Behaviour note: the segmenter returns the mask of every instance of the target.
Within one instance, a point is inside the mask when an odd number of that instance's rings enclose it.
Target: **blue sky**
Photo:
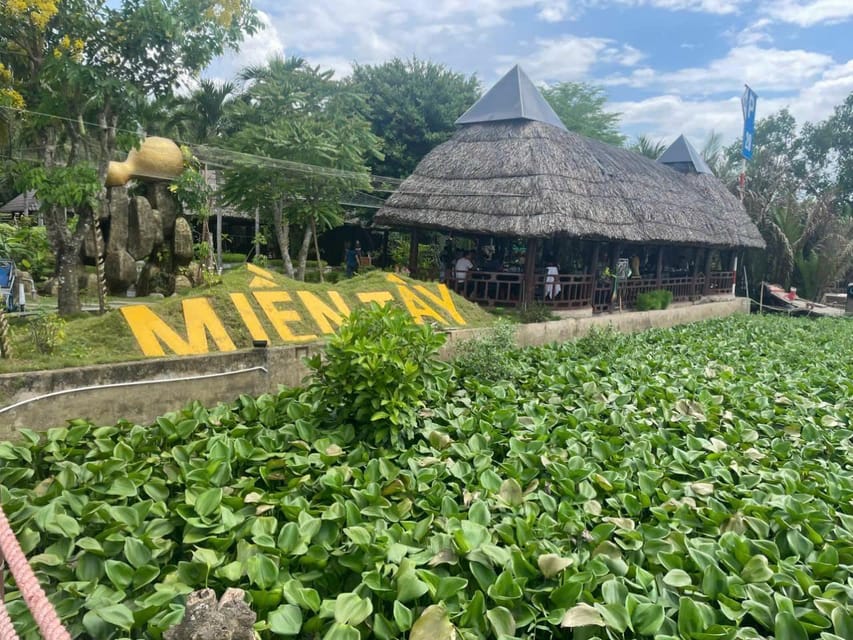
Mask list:
[[[622,131],[631,136],[646,134],[669,141],[683,132],[700,144],[713,130],[722,133],[727,141],[738,137],[742,122],[740,96],[747,82],[759,93],[758,118],[787,106],[801,123],[825,118],[853,89],[853,0],[308,0],[255,0],[267,28],[245,42],[240,51],[215,61],[206,75],[230,80],[243,65],[261,63],[271,54],[299,55],[342,76],[348,74],[353,61],[376,64],[394,57],[417,57],[444,63],[456,71],[477,75],[485,90],[513,65],[519,63],[535,82],[586,81],[603,87],[609,98],[609,109],[622,113]]]

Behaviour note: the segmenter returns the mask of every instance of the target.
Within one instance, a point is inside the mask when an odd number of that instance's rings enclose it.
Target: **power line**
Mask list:
[[[193,152],[203,162],[224,168],[232,167],[235,160],[262,163],[265,167],[274,166],[282,169],[304,173],[338,178],[365,179],[365,174],[353,171],[349,171],[259,155],[230,150],[203,144],[199,144],[175,139],[176,143],[190,148]],[[0,105],[3,110],[54,119],[101,130],[102,125],[80,119],[15,107]],[[377,185],[399,186],[403,179],[371,174],[367,174],[371,182]],[[115,131],[126,133],[136,136],[139,132],[116,127]],[[394,190],[377,188],[374,190],[389,192]],[[229,158],[233,161],[230,165],[225,162]]]

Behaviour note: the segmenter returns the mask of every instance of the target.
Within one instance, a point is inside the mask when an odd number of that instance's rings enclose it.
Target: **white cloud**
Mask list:
[[[739,90],[733,90],[731,97],[722,99],[688,99],[679,95],[669,94],[636,101],[611,102],[607,105],[610,110],[620,112],[623,129],[633,134],[645,133],[656,139],[664,138],[669,142],[682,132],[694,141],[702,141],[713,131],[722,133],[726,142],[736,139],[742,131],[742,115]],[[757,112],[759,119],[787,107],[800,124],[824,120],[853,90],[853,59],[843,64],[835,65],[823,72],[817,80],[804,86],[787,97],[759,98]]]
[[[584,79],[593,66],[600,63],[607,63],[625,66],[633,66],[641,60],[643,55],[640,51],[628,45],[622,45],[610,39],[605,38],[567,36],[557,39],[538,39],[534,41],[537,51],[520,57],[514,56],[499,56],[499,60],[506,66],[518,60],[526,72],[536,81],[546,82],[565,81],[575,81]]]
[[[770,0],[763,5],[766,14],[779,21],[795,24],[802,27],[809,27],[824,23],[842,22],[853,18],[853,0]]]
[[[205,75],[214,77],[223,81],[232,81],[239,71],[247,66],[260,65],[275,55],[282,55],[284,51],[282,39],[270,15],[260,10],[258,14],[262,27],[257,33],[243,40],[238,53],[222,56],[213,62],[209,71]]]
[[[644,6],[675,11],[691,11],[722,15],[736,13],[747,4],[748,0],[592,0],[591,4],[598,7],[609,5],[618,4],[636,7]]]
[[[637,88],[658,88],[670,93],[696,93],[709,95],[739,87],[744,83],[770,91],[785,91],[796,90],[819,77],[825,71],[835,64],[831,56],[811,51],[764,48],[753,45],[732,48],[725,57],[711,61],[707,66],[686,68],[668,72],[658,72],[649,68],[641,68],[626,76],[615,76],[605,79],[602,83],[606,85],[622,85]]]

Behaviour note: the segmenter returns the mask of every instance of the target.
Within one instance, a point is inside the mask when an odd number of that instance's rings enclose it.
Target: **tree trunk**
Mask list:
[[[62,316],[72,315],[81,311],[79,292],[78,270],[79,260],[76,253],[69,251],[66,246],[57,257],[58,283],[58,313]]]
[[[294,278],[294,270],[289,250],[289,234],[290,228],[284,216],[282,203],[275,203],[273,211],[273,217],[275,232],[283,262],[286,275],[290,278]]]
[[[311,225],[307,224],[304,230],[303,238],[298,255],[298,262],[296,278],[297,280],[304,281],[305,277],[306,264],[312,236]]]
[[[320,252],[318,242],[318,235],[316,225],[316,219],[312,218],[311,224],[312,228],[312,232],[314,240],[314,247],[317,263],[318,272],[319,276],[319,280],[322,284],[324,281],[323,268],[321,262]]]

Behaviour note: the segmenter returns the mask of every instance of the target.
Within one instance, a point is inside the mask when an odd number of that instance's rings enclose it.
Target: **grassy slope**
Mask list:
[[[34,348],[25,324],[17,323],[12,326],[12,345],[15,358],[11,360],[0,360],[0,373],[69,367],[100,363],[126,361],[145,358],[137,345],[128,325],[118,310],[114,310],[102,317],[84,316],[68,321],[65,342],[51,355],[38,354]],[[181,300],[186,298],[208,297],[238,348],[249,347],[251,340],[229,297],[229,293],[244,293],[251,299],[252,290],[248,285],[254,277],[245,267],[227,271],[223,276],[223,283],[209,288],[192,290],[183,295],[161,300],[145,300],[155,313],[179,333],[184,333],[183,315]],[[274,273],[273,278],[281,289],[290,293],[295,302],[287,307],[296,309],[304,317],[308,317],[295,295],[295,291],[311,291],[328,303],[324,293],[330,290],[338,291],[351,308],[359,307],[358,293],[377,291],[396,291],[396,285],[388,282],[386,273],[373,272],[331,285],[298,282]],[[452,293],[457,309],[471,326],[485,326],[494,318],[480,308]],[[283,344],[255,304],[256,311],[264,324],[273,344]],[[313,333],[317,328],[303,323],[289,323],[295,333]],[[401,278],[409,285],[425,284],[406,278]],[[435,283],[425,285],[431,292],[435,292]]]

